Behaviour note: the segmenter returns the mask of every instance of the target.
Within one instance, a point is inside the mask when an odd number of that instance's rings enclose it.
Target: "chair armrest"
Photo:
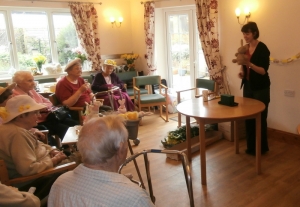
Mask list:
[[[140,89],[135,86],[132,88],[137,91],[140,91]]]
[[[127,90],[127,84],[125,82],[123,85],[126,90]]]
[[[196,88],[188,88],[190,89],[177,90],[176,93],[179,94],[177,93],[185,92],[191,90],[196,90]]]
[[[71,110],[76,111],[81,111],[85,108],[81,107],[67,107]]]
[[[18,178],[11,179],[9,182],[10,182],[10,185],[21,183],[35,179],[45,176],[47,176],[56,173],[60,172],[73,170],[77,165],[76,162],[70,162],[72,163],[67,163],[44,171],[33,175],[20,177]]]

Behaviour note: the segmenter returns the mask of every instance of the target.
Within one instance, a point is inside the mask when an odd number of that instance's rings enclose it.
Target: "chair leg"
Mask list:
[[[178,128],[181,127],[181,115],[178,111]]]

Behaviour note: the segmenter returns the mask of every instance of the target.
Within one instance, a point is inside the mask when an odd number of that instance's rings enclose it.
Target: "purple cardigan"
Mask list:
[[[102,74],[102,72],[96,74],[92,83],[92,87],[91,85],[92,90],[98,92],[103,91],[107,91],[108,89],[108,85],[110,85],[111,84],[107,84]],[[123,83],[118,77],[115,73],[111,73],[110,75],[111,79],[111,83],[115,86],[117,86],[124,92],[126,92],[126,90]]]

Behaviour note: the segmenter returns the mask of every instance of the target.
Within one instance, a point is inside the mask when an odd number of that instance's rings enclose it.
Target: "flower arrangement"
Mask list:
[[[139,58],[139,55],[137,54],[123,54],[122,56],[121,54],[121,59],[124,59],[125,60],[127,64],[127,68],[131,71],[134,71],[135,70],[135,66],[134,61]]]
[[[82,47],[79,46],[79,47],[72,49],[72,51],[75,55],[75,57],[81,59],[82,64],[86,59],[87,61],[87,58]]]
[[[33,59],[36,64],[39,71],[40,73],[41,71],[42,65],[46,62],[47,58],[43,55],[40,54],[35,56],[34,55]]]

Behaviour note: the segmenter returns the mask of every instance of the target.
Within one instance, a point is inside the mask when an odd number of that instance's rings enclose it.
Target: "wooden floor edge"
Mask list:
[[[287,132],[278,130],[276,129],[268,128],[268,138],[271,139],[275,140],[289,144],[294,145],[298,147],[300,147],[300,135]]]

